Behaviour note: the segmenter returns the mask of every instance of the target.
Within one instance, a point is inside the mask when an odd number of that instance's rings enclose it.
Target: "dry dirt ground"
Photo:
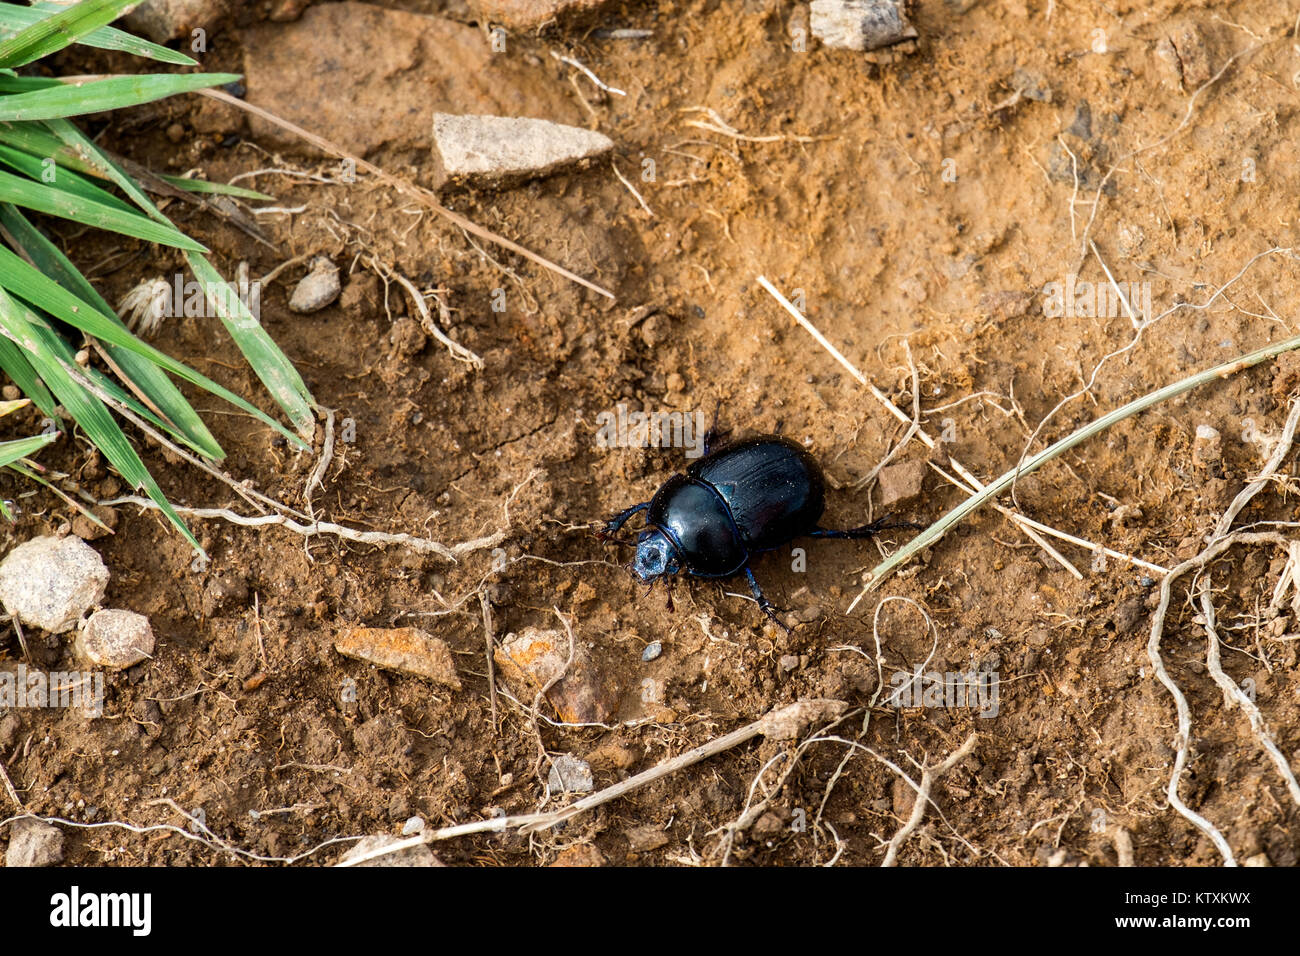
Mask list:
[[[452,208],[614,292],[614,302],[462,231],[365,174],[348,184],[337,161],[194,96],[131,111],[103,132],[103,142],[152,167],[256,185],[289,211],[258,215],[275,251],[208,215],[169,208],[231,276],[241,260],[261,276],[292,255],[330,254],[345,273],[341,302],[308,317],[288,312],[286,299],[305,266],[288,268],[263,292],[262,319],[324,405],[352,424],[313,503],[320,516],[358,529],[421,534],[450,545],[504,530],[501,552],[473,551],[458,563],[276,529],[194,522],[212,561],[205,568],[155,514],[122,505],[115,535],[94,541],[113,573],[107,604],[148,614],[160,642],[154,661],[110,677],[104,718],[28,710],[0,718],[0,757],[29,811],[76,821],[186,824],[173,808],[199,809],[222,841],[266,857],[291,857],[335,836],[398,832],[412,814],[439,826],[563,805],[544,785],[558,754],[587,759],[601,788],[804,697],[844,700],[853,716],[807,746],[751,741],[545,833],[467,835],[434,847],[446,864],[878,864],[913,808],[912,779],[977,735],[970,753],[934,784],[930,810],[897,854],[901,865],[1115,865],[1127,838],[1138,865],[1217,865],[1220,851],[1166,799],[1178,744],[1174,697],[1156,680],[1146,651],[1160,575],[1059,541],[1078,579],[995,511],[983,509],[847,612],[866,571],[913,532],[869,542],[807,542],[805,570],[784,550],[755,562],[769,598],[797,618],[790,634],[764,622],[742,582],[678,584],[671,609],[628,574],[628,551],[595,540],[592,523],[647,497],[684,461],[682,449],[599,448],[596,415],[617,408],[714,412],[737,435],[779,432],[808,443],[830,475],[828,525],[857,525],[882,512],[878,486],[859,484],[907,431],[756,283],[766,274],[881,391],[910,414],[914,362],[924,425],[953,457],[986,481],[1012,467],[1049,411],[1091,382],[1043,425],[1034,449],[1157,387],[1297,332],[1296,194],[1300,194],[1300,45],[1290,4],[923,1],[916,12],[918,50],[891,59],[794,45],[805,3],[629,2],[538,37],[516,32],[498,54],[463,3],[412,0],[375,7],[322,3],[281,24],[253,3],[212,38],[204,67],[247,71],[248,96],[414,182],[428,183],[431,112],[517,112],[599,129],[616,140],[615,158],[508,191],[455,193]],[[1261,469],[1300,379],[1286,357],[1213,383],[1120,424],[1017,483],[1018,508],[1031,518],[1167,569],[1196,554],[1233,496]],[[1187,575],[1176,585],[1161,647],[1170,676],[1186,693],[1193,731],[1178,794],[1219,830],[1238,861],[1296,864],[1300,808],[1243,715],[1212,681]],[[1270,612],[1287,552],[1265,545],[1229,550],[1210,573],[1227,675],[1250,690],[1284,759],[1300,761],[1297,630],[1288,597]],[[480,594],[487,598],[496,642],[529,627],[574,631],[589,692],[613,701],[605,726],[561,727],[545,703],[539,721],[502,693],[493,722]],[[458,692],[338,656],[333,635],[352,625],[421,627],[450,645],[464,686]],[[200,396],[234,476],[297,506],[315,461]],[[67,828],[69,863],[226,864],[238,858],[171,833]],[[110,299],[179,265],[166,251],[49,224]],[[995,717],[957,706],[887,707],[893,674],[921,666],[928,672],[993,671],[1000,689]],[[169,322],[155,343],[245,395],[266,397],[213,322]],[[444,298],[449,335],[484,359],[478,370],[417,329],[410,297],[375,278],[371,256]],[[5,475],[0,489],[22,512],[0,531],[0,549],[69,524],[67,507]],[[230,490],[139,439],[173,502],[242,508]],[[98,496],[121,489],[77,436],[42,454]],[[1237,523],[1296,518],[1291,457]],[[921,494],[887,509],[916,522],[935,520],[964,497],[931,470]],[[1121,304],[1084,294],[1109,285],[1102,264],[1158,317],[1127,352],[1135,327]],[[32,655],[43,668],[71,667],[67,640],[36,635]],[[1222,462],[1192,460],[1197,426],[1222,433]],[[140,66],[76,52],[65,63],[79,71]],[[623,96],[602,92],[551,50],[578,59]],[[1075,276],[1077,294],[1063,311],[1044,288]],[[892,460],[926,462],[931,452],[912,440]],[[652,29],[648,39],[610,39],[612,26]],[[738,135],[700,128],[710,109]],[[12,634],[0,638],[5,667],[19,658]]]

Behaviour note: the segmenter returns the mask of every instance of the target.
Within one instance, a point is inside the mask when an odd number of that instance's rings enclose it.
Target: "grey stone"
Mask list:
[[[454,182],[469,185],[502,185],[547,175],[560,169],[610,152],[614,145],[611,139],[598,132],[538,119],[480,115],[455,115],[435,112],[433,127],[434,157],[439,185]]]
[[[829,47],[859,51],[871,51],[917,37],[917,32],[908,21],[902,0],[812,0],[810,7],[810,28],[813,34]]]
[[[355,864],[358,867],[437,867],[443,865],[426,845],[422,844]],[[350,850],[345,854],[340,862],[347,862],[365,856],[371,852],[391,845],[404,839],[385,834],[364,837]]]
[[[32,539],[14,548],[0,564],[0,601],[8,613],[18,618],[22,624],[54,633],[61,633],[71,629],[83,613],[102,599],[109,580],[109,573],[98,553],[76,536],[63,538],[46,536]]]
[[[568,754],[561,754],[553,760],[548,780],[549,787],[554,792],[588,793],[594,789],[594,782],[591,767],[587,762]]]
[[[311,271],[298,284],[290,297],[289,306],[291,311],[302,314],[314,313],[333,303],[339,296],[341,289],[338,269],[330,259],[320,255],[312,261]]]
[[[5,863],[6,867],[42,867],[62,863],[64,836],[59,828],[41,821],[29,818],[23,818],[12,822],[9,846],[6,852]]]

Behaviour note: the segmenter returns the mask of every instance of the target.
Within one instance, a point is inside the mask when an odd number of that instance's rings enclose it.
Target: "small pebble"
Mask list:
[[[1138,580],[1140,585],[1145,588],[1150,588],[1156,583],[1154,579],[1145,575]]]
[[[829,47],[862,51],[871,51],[917,37],[917,33],[908,20],[902,0],[812,0],[810,7],[810,25],[812,33]]]
[[[646,646],[643,651],[641,659],[645,662],[649,662],[658,658],[662,652],[662,646],[661,642],[655,641]]]
[[[143,615],[125,610],[105,609],[93,613],[83,626],[74,643],[74,652],[84,663],[111,671],[121,670],[151,658],[155,647],[155,639],[148,619]]]
[[[21,392],[15,385],[5,385],[1,393],[5,401],[12,401],[18,400],[21,396]]]
[[[419,816],[413,816],[405,821],[401,832],[403,836],[409,836],[421,833],[425,830],[425,822],[423,818]]]
[[[587,793],[594,789],[594,782],[591,767],[587,762],[568,754],[561,754],[553,760],[547,783],[553,792]]]
[[[790,672],[794,670],[799,666],[800,660],[798,656],[792,655],[785,655],[780,658],[779,665],[782,671],[786,672]]]
[[[291,311],[302,314],[314,313],[333,303],[340,296],[341,286],[338,269],[328,257],[318,256],[312,262],[311,271],[300,281],[290,297],[289,306]]]
[[[183,125],[179,123],[171,123],[166,130],[166,137],[173,143],[179,143],[184,137],[185,133],[185,129]]]
[[[1197,426],[1193,446],[1193,460],[1196,465],[1205,468],[1213,468],[1222,463],[1222,438],[1220,432],[1209,425],[1202,424]]]

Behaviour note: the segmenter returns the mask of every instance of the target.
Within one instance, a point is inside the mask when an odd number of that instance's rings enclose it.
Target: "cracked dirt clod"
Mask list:
[[[374,664],[382,668],[399,671],[428,679],[456,690],[462,689],[449,647],[441,640],[419,629],[411,627],[386,629],[380,628],[353,627],[344,629],[336,636],[335,647],[340,654]]]
[[[560,169],[611,152],[615,143],[601,133],[540,119],[481,115],[456,115],[435,112],[433,126],[433,156],[436,168],[435,181],[441,186],[452,183],[476,186],[501,186],[550,174]]]
[[[109,580],[109,573],[98,553],[78,537],[41,536],[18,545],[0,563],[0,603],[23,624],[57,634],[68,631],[88,609],[102,600]]]

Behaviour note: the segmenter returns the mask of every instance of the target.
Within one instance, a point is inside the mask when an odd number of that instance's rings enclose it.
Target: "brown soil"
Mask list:
[[[680,449],[599,449],[594,416],[616,407],[714,411],[735,434],[782,433],[808,442],[831,476],[827,525],[848,528],[881,513],[870,489],[855,487],[905,431],[755,283],[760,274],[803,302],[810,320],[904,410],[912,407],[908,341],[927,410],[982,396],[925,417],[936,436],[950,423],[948,453],[987,480],[1014,464],[1036,424],[1133,334],[1127,315],[1049,317],[1041,290],[1052,281],[1106,282],[1086,233],[1119,282],[1148,282],[1156,314],[1179,302],[1202,303],[1265,249],[1295,244],[1298,162],[1292,10],[1284,3],[1194,3],[921,3],[918,52],[879,64],[847,51],[792,52],[788,25],[803,4],[628,3],[595,23],[653,28],[653,40],[602,39],[582,23],[508,41],[513,74],[532,96],[613,137],[618,167],[646,197],[651,219],[604,162],[499,194],[458,193],[454,209],[615,292],[615,303],[480,241],[492,264],[452,226],[387,188],[262,175],[254,183],[300,213],[259,217],[278,253],[213,217],[169,207],[229,275],[245,259],[260,276],[291,255],[329,253],[344,271],[344,300],[312,316],[289,313],[286,299],[305,266],[286,271],[264,292],[262,319],[323,404],[355,423],[314,503],[321,516],[360,529],[423,534],[450,545],[506,529],[504,570],[485,549],[455,565],[402,552],[209,520],[193,524],[212,560],[205,569],[157,515],[123,505],[115,535],[95,542],[113,573],[106,603],[148,614],[160,642],[154,661],[109,678],[106,718],[27,711],[0,728],[0,757],[31,812],[77,820],[185,823],[160,798],[203,812],[220,838],[264,856],[291,856],[339,834],[395,833],[415,813],[436,826],[538,809],[547,772],[532,721],[503,695],[493,726],[479,590],[487,589],[496,637],[569,619],[592,660],[587,677],[620,701],[610,728],[541,726],[540,748],[589,759],[600,788],[803,697],[834,697],[861,709],[878,691],[872,617],[882,596],[905,595],[928,609],[938,641],[908,604],[890,601],[878,615],[884,679],[926,661],[940,673],[990,666],[1001,676],[998,716],[941,708],[875,709],[861,742],[914,777],[978,733],[975,751],[935,785],[934,807],[900,852],[901,864],[1113,864],[1122,827],[1140,865],[1215,865],[1218,851],[1165,800],[1176,747],[1174,701],[1154,677],[1145,651],[1157,590],[1139,569],[1060,543],[1084,576],[1077,581],[994,511],[983,510],[846,614],[879,550],[870,542],[808,542],[804,574],[783,551],[757,560],[756,574],[774,603],[807,619],[788,633],[765,623],[740,582],[678,584],[672,611],[626,571],[627,552],[594,540],[591,523],[647,497],[684,462]],[[874,756],[832,741],[807,747],[781,792],[771,795],[786,745],[760,741],[694,766],[547,834],[460,837],[435,847],[447,864],[541,865],[588,843],[609,863],[717,862],[722,828],[769,794],[772,804],[734,843],[729,860],[765,866],[827,862],[874,865],[912,808],[912,790]],[[1167,567],[1190,556],[1264,457],[1244,432],[1279,433],[1294,380],[1289,363],[1265,363],[1121,424],[1018,483],[1018,506],[1035,519]],[[1205,668],[1205,638],[1182,591],[1172,604],[1162,651],[1193,712],[1193,739],[1181,797],[1223,832],[1237,857],[1295,865],[1300,813],[1239,709],[1228,709]],[[1136,396],[1294,332],[1288,302],[1299,290],[1291,260],[1262,257],[1211,308],[1170,313],[1043,428],[1049,441]],[[1260,621],[1282,569],[1281,551],[1236,549],[1212,570],[1227,673],[1252,685],[1283,755],[1300,760],[1295,620]],[[119,116],[103,142],[158,170],[200,168],[214,181],[268,166],[334,176],[339,166],[188,97]],[[366,143],[371,161],[423,183],[432,103],[402,72],[431,68],[428,48],[347,78],[362,103],[388,100],[384,123],[406,112],[406,136]],[[459,692],[339,657],[332,635],[350,625],[419,626],[450,644],[464,686]],[[314,461],[200,396],[233,475],[297,506]],[[177,837],[68,829],[70,863],[212,864],[233,858]],[[409,299],[372,279],[359,254],[381,257],[423,288],[445,289],[453,337],[485,359],[477,372],[411,330]],[[269,402],[214,322],[171,322],[155,343],[241,393]],[[0,490],[23,508],[17,524],[0,527],[0,548],[69,523],[67,507],[5,475]],[[140,443],[173,502],[239,508],[228,488]],[[176,256],[130,245],[95,281],[112,302],[144,277],[176,273]],[[216,35],[205,68],[239,70],[258,30],[295,32],[304,20],[268,27],[249,20]],[[64,439],[41,458],[104,495],[111,480],[83,441]],[[922,496],[893,510],[927,523],[962,499],[932,471]],[[104,236],[51,224],[86,270],[119,248]],[[1278,481],[1238,520],[1295,519],[1294,487]],[[1192,463],[1197,425],[1223,433],[1219,472]],[[572,54],[627,97],[605,96],[548,52]],[[71,667],[67,639],[34,637],[40,666]],[[753,142],[683,125],[705,105]],[[322,108],[314,131],[347,142],[358,121]],[[400,9],[473,23],[464,6],[409,0]],[[321,57],[357,37],[313,32]],[[76,53],[76,69],[140,68]],[[339,78],[292,77],[303,92]],[[862,715],[831,733],[855,740]],[[894,461],[925,460],[917,442]]]

